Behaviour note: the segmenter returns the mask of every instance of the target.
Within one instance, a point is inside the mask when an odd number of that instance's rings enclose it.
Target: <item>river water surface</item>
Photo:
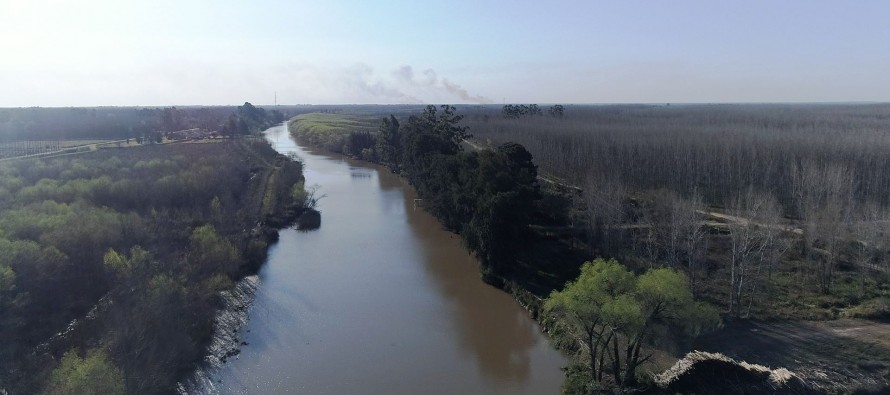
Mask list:
[[[415,192],[405,181],[378,166],[308,150],[292,141],[284,124],[267,130],[266,137],[280,153],[296,153],[304,162],[306,185],[318,184],[325,197],[318,203],[322,216],[322,228],[312,231],[281,230],[279,242],[270,248],[269,259],[252,281],[255,296],[239,338],[246,343],[239,354],[218,367],[206,368],[202,373],[204,383],[190,393],[298,394],[557,394],[562,383],[564,358],[550,346],[537,325],[510,296],[481,282],[476,262],[461,245],[459,237],[441,229],[436,219],[414,205]]]

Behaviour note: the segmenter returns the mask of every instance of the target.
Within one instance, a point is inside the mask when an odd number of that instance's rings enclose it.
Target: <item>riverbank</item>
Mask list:
[[[318,204],[324,218],[322,226],[310,232],[284,229],[257,276],[258,287],[247,313],[247,324],[236,332],[240,351],[217,369],[204,370],[205,385],[187,392],[192,394],[297,392],[304,393],[403,393],[505,395],[559,393],[565,359],[549,345],[538,326],[510,296],[479,281],[478,264],[453,234],[442,230],[439,222],[426,211],[414,208],[415,190],[383,167],[295,144],[283,126],[266,131],[267,138],[279,152],[300,158],[305,170],[305,185],[318,185],[319,195],[326,195]]]
[[[543,311],[543,300],[551,291],[560,287],[567,281],[577,275],[577,268],[583,260],[583,252],[570,246],[563,245],[561,241],[546,237],[539,233],[524,240],[540,248],[526,250],[535,250],[538,254],[547,253],[550,260],[560,261],[556,258],[565,258],[562,265],[551,265],[548,271],[535,270],[533,265],[528,264],[531,256],[516,257],[516,265],[508,270],[510,274],[506,275],[483,264],[479,267],[480,279],[508,294],[524,308],[529,316],[537,322],[549,335],[552,344],[566,355],[573,355],[578,347],[577,341],[558,326],[554,324],[553,317],[546,316]],[[289,120],[289,131],[294,139],[322,149],[329,149],[325,144],[315,144],[320,141],[336,140],[340,141],[355,130],[346,129],[327,129],[332,135],[320,140],[317,135],[307,135],[308,128],[299,126],[308,117],[305,115]],[[378,153],[369,153],[366,145],[364,150],[352,149],[362,155],[350,155],[358,159],[379,158]],[[446,229],[453,230],[455,225],[446,223],[439,217]],[[402,169],[402,179],[410,183],[411,179]],[[469,253],[479,253],[470,248]],[[454,232],[458,236],[462,235],[458,232]],[[435,212],[430,213],[438,217]],[[390,165],[389,170],[394,170]]]

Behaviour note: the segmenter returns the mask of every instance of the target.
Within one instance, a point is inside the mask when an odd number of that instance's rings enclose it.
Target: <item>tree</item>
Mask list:
[[[859,207],[856,219],[850,226],[853,262],[858,268],[860,279],[860,292],[864,292],[866,287],[867,272],[883,270],[882,263],[887,246],[886,238],[888,210],[875,202],[869,201]]]
[[[851,167],[843,163],[821,163],[815,160],[803,160],[792,163],[792,188],[797,206],[799,218],[804,222],[804,254],[813,262],[819,262],[817,276],[820,288],[823,293],[830,293],[841,238],[837,231],[848,229],[845,225],[852,219],[853,197],[855,190],[855,173]]]
[[[516,259],[518,249],[528,241],[530,234],[528,226],[534,213],[536,200],[540,198],[539,188],[537,182],[537,170],[530,153],[522,146],[514,143],[506,143],[499,147],[496,152],[487,151],[479,153],[477,167],[472,185],[478,188],[474,191],[467,188],[458,188],[452,193],[458,202],[476,202],[467,212],[471,217],[461,233],[466,245],[477,253],[484,269],[492,269],[499,274],[506,274],[512,268],[507,265]],[[473,162],[465,166],[458,162],[461,173],[469,173]],[[473,156],[458,156],[467,160],[472,160]],[[463,204],[452,204],[459,209]],[[447,179],[447,174],[439,178]],[[475,195],[467,197],[467,193]]]
[[[3,338],[7,343],[7,347],[0,347],[0,358],[7,361],[13,360],[18,347],[16,347],[16,332],[23,323],[21,312],[26,307],[26,300],[28,295],[19,293],[16,288],[16,274],[11,267],[7,266],[0,262],[0,311],[4,312],[0,316],[0,338]]]
[[[706,241],[705,235],[707,231],[700,219],[700,212],[704,210],[703,198],[697,189],[693,191],[689,199],[679,199],[675,204],[674,215],[677,217],[674,223],[678,226],[686,259],[687,274],[689,275],[691,291],[695,296],[698,277],[698,266],[705,248],[704,244]]]
[[[171,107],[169,108],[164,108],[161,113],[161,125],[165,131],[174,131],[179,130],[183,128],[183,116],[182,112],[175,107]]]
[[[377,154],[380,162],[390,167],[392,170],[397,172],[399,168],[401,148],[401,134],[399,130],[399,122],[392,114],[388,119],[384,117],[378,130],[376,145]]]
[[[502,112],[502,117],[509,119],[517,119],[522,115],[520,107],[511,104],[503,105]]]
[[[687,279],[682,273],[670,268],[658,268],[649,270],[638,277],[635,285],[634,298],[639,305],[642,313],[641,319],[626,326],[625,367],[623,385],[634,384],[636,370],[640,365],[651,358],[651,354],[644,356],[641,351],[644,343],[656,340],[659,334],[682,331],[689,335],[695,335],[720,325],[719,314],[714,307],[704,303],[694,301],[693,296],[689,289]]]
[[[43,393],[49,395],[88,394],[101,394],[105,395],[126,394],[123,372],[115,366],[104,351],[95,349],[88,352],[85,358],[81,358],[77,350],[73,349],[64,354],[60,364],[52,373],[48,385]]]
[[[238,133],[245,135],[250,134],[252,131],[261,129],[267,125],[267,114],[264,109],[255,107],[250,102],[246,102],[237,108],[238,128]]]
[[[250,134],[250,127],[248,124],[247,120],[239,117],[237,125],[237,133],[241,135],[246,135]]]
[[[223,125],[221,129],[221,133],[224,137],[228,137],[230,138],[234,136],[238,131],[238,117],[233,113],[231,113],[227,120]]]
[[[606,338],[610,323],[615,324],[619,319],[619,308],[607,305],[618,302],[623,308],[627,300],[616,301],[618,297],[629,294],[633,289],[634,276],[615,260],[597,259],[582,266],[580,276],[574,281],[568,282],[561,291],[553,291],[545,302],[545,308],[548,312],[561,316],[575,330],[585,334],[585,339],[591,380],[601,380],[605,366],[602,358],[606,353],[606,347],[611,338]],[[603,314],[605,309],[610,311],[610,315]],[[618,329],[614,324],[611,329]]]
[[[151,260],[151,254],[140,246],[135,244],[130,250],[130,256],[123,255],[110,248],[103,257],[103,262],[107,270],[111,271],[119,281],[139,281],[139,279],[132,279],[133,274],[144,275],[149,267]]]
[[[610,177],[602,173],[594,175],[592,172],[587,178],[583,193],[583,197],[587,214],[588,229],[591,233],[591,239],[595,241],[601,241],[606,250],[610,253],[615,252],[616,242],[620,235],[620,225],[624,215],[622,205],[626,192],[624,185],[614,177]]]
[[[320,186],[316,184],[306,188],[303,180],[294,184],[291,189],[291,197],[293,202],[297,207],[311,209],[315,209],[319,200],[325,197],[325,195],[318,195],[318,193]]]
[[[214,273],[225,273],[231,275],[235,273],[242,261],[237,249],[227,240],[219,236],[212,225],[204,225],[194,229],[192,233],[186,260],[189,273],[192,279],[202,280]]]
[[[685,277],[674,269],[666,268],[652,269],[637,277],[616,261],[597,259],[582,266],[581,273],[575,281],[567,283],[562,291],[554,291],[545,302],[545,310],[564,317],[571,328],[584,334],[590,379],[602,382],[605,370],[611,371],[614,384],[622,386],[632,385],[635,381],[637,368],[651,358],[651,354],[644,355],[643,345],[658,339],[659,334],[668,332],[665,328],[682,329],[691,335],[719,324],[719,316],[714,308],[694,301]],[[605,358],[609,359],[609,365],[605,364]]]
[[[447,143],[446,150],[441,153],[452,154],[462,150],[461,145],[463,141],[473,137],[467,132],[468,128],[463,126],[459,126],[463,116],[457,115],[455,107],[448,105],[441,105],[441,112],[437,114],[436,107],[431,105],[426,107],[424,113],[419,119],[424,130],[438,136]],[[410,117],[408,122],[411,123]]]
[[[441,105],[442,111],[438,113],[435,106],[430,105],[426,107],[423,113],[418,116],[411,116],[403,127],[402,134],[402,165],[407,172],[410,181],[416,185],[422,180],[421,174],[427,170],[435,155],[454,155],[462,150],[461,144],[464,140],[472,137],[460,123],[463,117],[456,114],[454,106]]]
[[[727,206],[732,217],[728,224],[730,243],[730,290],[729,311],[731,315],[738,317],[748,316],[759,283],[763,281],[761,277],[764,265],[773,263],[777,251],[778,227],[776,219],[780,214],[779,204],[771,194],[757,192],[750,186],[745,192],[735,197]]]

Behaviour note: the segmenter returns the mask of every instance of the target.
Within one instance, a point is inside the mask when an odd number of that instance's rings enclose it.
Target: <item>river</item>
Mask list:
[[[252,303],[236,321],[243,323],[236,338],[244,344],[237,356],[199,371],[198,385],[193,381],[185,392],[231,394],[559,394],[566,359],[551,347],[538,326],[511,296],[481,282],[476,260],[462,247],[459,237],[442,229],[434,217],[414,205],[415,191],[402,179],[377,165],[313,151],[294,143],[283,124],[266,130],[266,137],[280,153],[295,153],[303,160],[306,185],[320,185],[322,222],[320,229],[305,232],[289,229],[280,231],[280,241],[271,247],[268,260],[259,273],[238,286],[248,289]]]

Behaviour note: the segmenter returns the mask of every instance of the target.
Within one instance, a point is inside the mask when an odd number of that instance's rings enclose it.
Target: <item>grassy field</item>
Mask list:
[[[296,136],[314,145],[321,146],[334,152],[343,153],[342,148],[347,138],[351,133],[360,132],[375,132],[379,125],[379,118],[372,115],[352,115],[328,113],[310,113],[300,115],[292,119],[290,125],[290,132]]]

